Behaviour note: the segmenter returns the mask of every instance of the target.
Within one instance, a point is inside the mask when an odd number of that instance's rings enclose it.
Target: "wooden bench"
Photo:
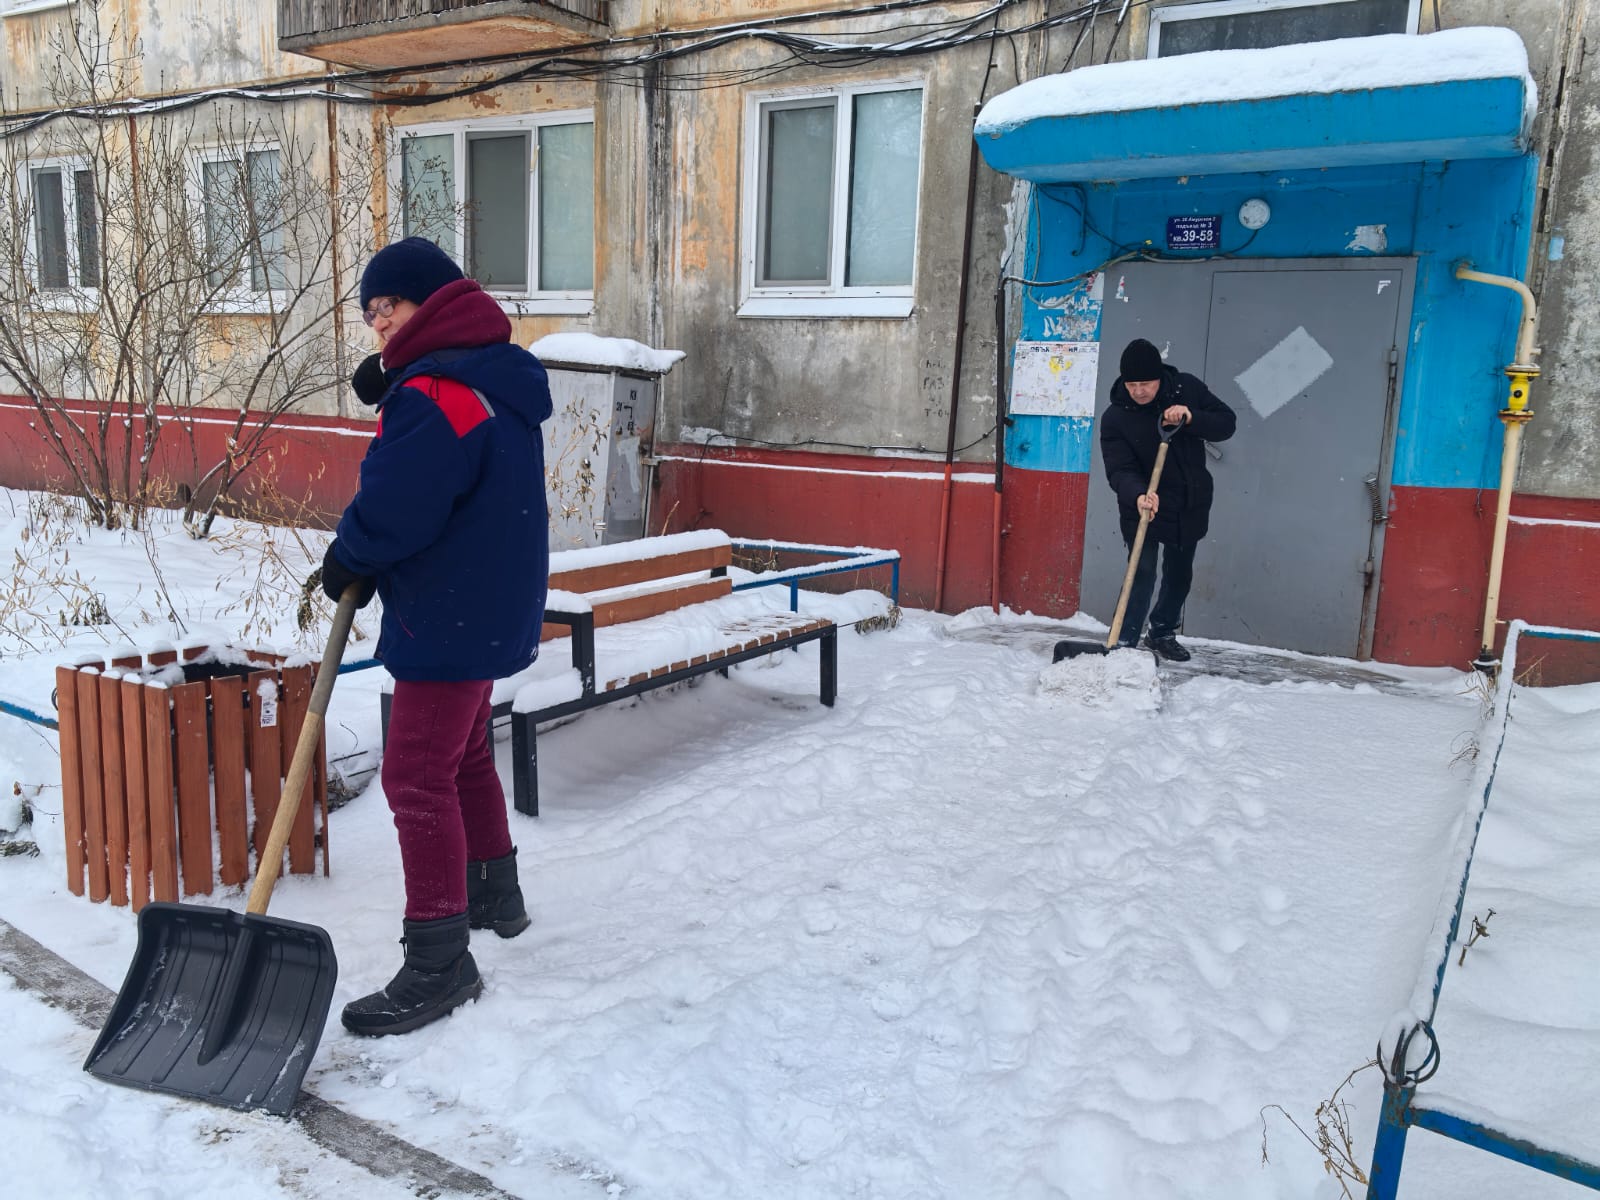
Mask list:
[[[825,707],[834,705],[837,685],[837,627],[829,620],[779,609],[756,593],[733,594],[729,572],[733,545],[721,531],[697,531],[590,549],[552,553],[544,639],[569,637],[571,669],[560,668],[547,653],[532,668],[509,680],[496,681],[490,724],[510,717],[514,803],[518,812],[538,816],[537,725],[715,671],[726,676],[731,665],[815,641],[820,643],[820,700]],[[383,725],[386,737],[392,698],[387,689],[382,696]]]

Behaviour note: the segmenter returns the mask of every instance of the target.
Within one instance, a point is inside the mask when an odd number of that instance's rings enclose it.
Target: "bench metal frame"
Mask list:
[[[581,679],[583,693],[577,698],[526,712],[515,711],[510,700],[492,706],[488,729],[491,747],[495,722],[510,718],[513,766],[513,795],[516,811],[537,818],[539,810],[537,724],[563,718],[715,671],[726,677],[730,666],[814,641],[820,642],[820,702],[833,708],[837,692],[837,626],[832,623],[796,632],[757,634],[761,643],[705,658],[606,690],[596,690],[594,613],[546,610],[545,623],[570,626],[571,660]],[[386,742],[392,706],[392,694],[386,690],[381,696],[382,725]]]

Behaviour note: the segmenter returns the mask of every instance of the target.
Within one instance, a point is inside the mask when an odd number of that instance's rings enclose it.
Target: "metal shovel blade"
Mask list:
[[[140,912],[138,948],[107,1022],[85,1063],[85,1070],[109,1082],[196,1099],[236,1109],[261,1109],[284,1117],[291,1111],[322,1034],[338,974],[332,941],[322,928],[283,919],[203,906],[157,902]]]
[[[1053,652],[1052,662],[1057,663],[1065,659],[1086,655],[1105,655],[1109,653],[1109,649],[1104,643],[1070,639],[1056,642]]]

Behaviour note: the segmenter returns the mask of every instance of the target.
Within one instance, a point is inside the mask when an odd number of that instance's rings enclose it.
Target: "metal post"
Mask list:
[[[517,811],[532,817],[538,817],[537,726],[532,714],[513,712],[511,719],[512,728],[513,784],[514,805]]]
[[[1407,1116],[1416,1089],[1386,1082],[1369,1177],[1367,1200],[1396,1200],[1408,1128]]]
[[[820,699],[823,706],[834,707],[837,688],[837,627],[829,627],[821,637],[820,654]]]

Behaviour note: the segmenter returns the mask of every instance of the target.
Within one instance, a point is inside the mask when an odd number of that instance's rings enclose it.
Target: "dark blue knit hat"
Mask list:
[[[465,276],[456,264],[436,243],[420,237],[409,237],[382,248],[372,257],[362,276],[359,297],[363,312],[375,297],[397,296],[419,305],[440,288]]]

